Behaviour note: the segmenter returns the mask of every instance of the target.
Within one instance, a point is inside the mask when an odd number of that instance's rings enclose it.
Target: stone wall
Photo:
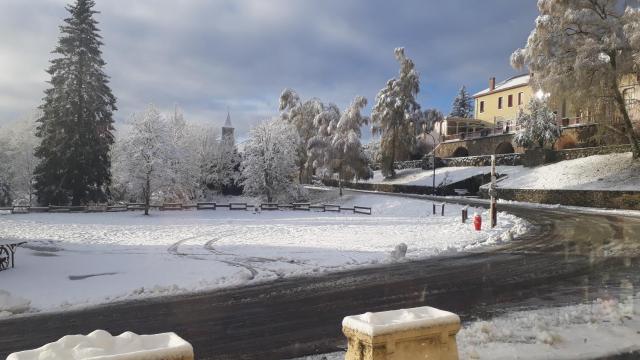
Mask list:
[[[448,167],[459,167],[482,166],[491,166],[491,155],[483,155],[481,156],[475,156],[455,158],[451,158],[443,159],[444,164]],[[522,165],[522,154],[518,153],[511,154],[506,154],[496,155],[496,165],[513,166]]]
[[[552,190],[530,189],[513,189],[497,188],[497,194],[499,199],[546,204],[557,204],[571,206],[575,206],[622,209],[640,210],[640,191],[607,191],[585,190]],[[480,195],[485,198],[489,197],[485,188],[480,190]]]
[[[490,154],[495,154],[497,149],[501,144],[506,143],[511,144],[516,152],[522,152],[525,150],[512,143],[513,134],[502,134],[466,140],[450,141],[440,143],[436,148],[436,156],[438,157],[445,158],[456,157],[456,151],[459,149],[465,149],[469,155]]]
[[[620,145],[599,147],[579,148],[563,150],[559,150],[555,152],[555,160],[557,161],[568,160],[586,157],[596,155],[604,155],[608,154],[617,153],[631,152],[631,146],[627,144],[625,145]]]
[[[360,190],[385,192],[429,195],[433,194],[432,187],[430,186],[396,184],[374,183],[357,183],[343,182],[343,187]],[[455,189],[466,189],[472,195],[478,193],[481,185],[490,181],[490,174],[479,175],[465,179],[465,180],[443,186],[436,186],[436,195],[457,195]],[[325,186],[338,187],[338,181],[334,179],[323,179],[322,182]]]

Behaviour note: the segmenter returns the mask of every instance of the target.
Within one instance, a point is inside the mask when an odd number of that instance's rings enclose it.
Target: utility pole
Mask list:
[[[497,223],[497,210],[496,197],[497,193],[496,184],[496,156],[492,154],[491,159],[491,182],[489,192],[491,198],[490,211],[490,223],[491,229],[495,227]]]
[[[436,194],[435,182],[436,172],[436,157],[435,152],[436,144],[435,137],[430,133],[432,132],[427,132],[428,135],[432,137],[433,142],[432,159],[433,174],[432,179],[432,195],[435,196]]]

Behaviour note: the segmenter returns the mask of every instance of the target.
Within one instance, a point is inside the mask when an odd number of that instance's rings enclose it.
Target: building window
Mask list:
[[[513,107],[513,95],[508,95],[508,107]]]
[[[484,103],[485,105],[484,101],[480,101],[480,107],[479,105],[480,111],[479,109],[480,113],[482,113],[484,112]]]
[[[519,92],[518,95],[518,105],[522,105],[523,104],[523,100],[522,95],[523,97],[523,92]]]
[[[502,109],[503,107],[503,97],[499,97],[498,100],[498,109]]]

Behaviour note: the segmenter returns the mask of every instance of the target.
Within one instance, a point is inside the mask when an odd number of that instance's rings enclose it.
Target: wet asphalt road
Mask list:
[[[80,311],[12,318],[0,321],[0,359],[15,351],[37,347],[67,334],[89,332],[100,327],[115,334],[128,330],[143,334],[174,331],[194,345],[197,359],[281,359],[317,352],[335,351],[345,344],[339,324],[344,316],[364,312],[427,305],[459,313],[464,320],[489,317],[508,311],[589,301],[597,297],[614,297],[633,294],[640,285],[640,219],[621,215],[586,214],[568,210],[530,209],[512,205],[501,205],[500,209],[525,218],[536,226],[532,232],[500,247],[373,268],[349,271],[313,278],[293,278],[239,288],[192,295],[113,304]]]

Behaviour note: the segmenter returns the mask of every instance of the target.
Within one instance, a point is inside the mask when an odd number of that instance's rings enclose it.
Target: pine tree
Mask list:
[[[458,94],[454,100],[452,106],[452,110],[449,116],[454,117],[465,118],[469,118],[473,117],[473,99],[467,91],[465,86],[462,86],[460,89]]]
[[[112,113],[116,110],[116,100],[108,85],[108,76],[103,72],[104,63],[100,48],[102,42],[94,15],[99,12],[92,10],[95,3],[91,0],[77,0],[75,4],[65,7],[70,14],[60,29],[61,35],[57,46],[53,52],[59,56],[52,60],[49,69],[51,87],[45,91],[44,102],[41,106],[42,114],[35,134],[42,140],[35,153],[41,161],[35,170],[36,188],[39,202],[45,204],[66,204],[70,202],[74,205],[105,200],[107,188],[111,182],[110,163],[110,148],[114,141]]]

